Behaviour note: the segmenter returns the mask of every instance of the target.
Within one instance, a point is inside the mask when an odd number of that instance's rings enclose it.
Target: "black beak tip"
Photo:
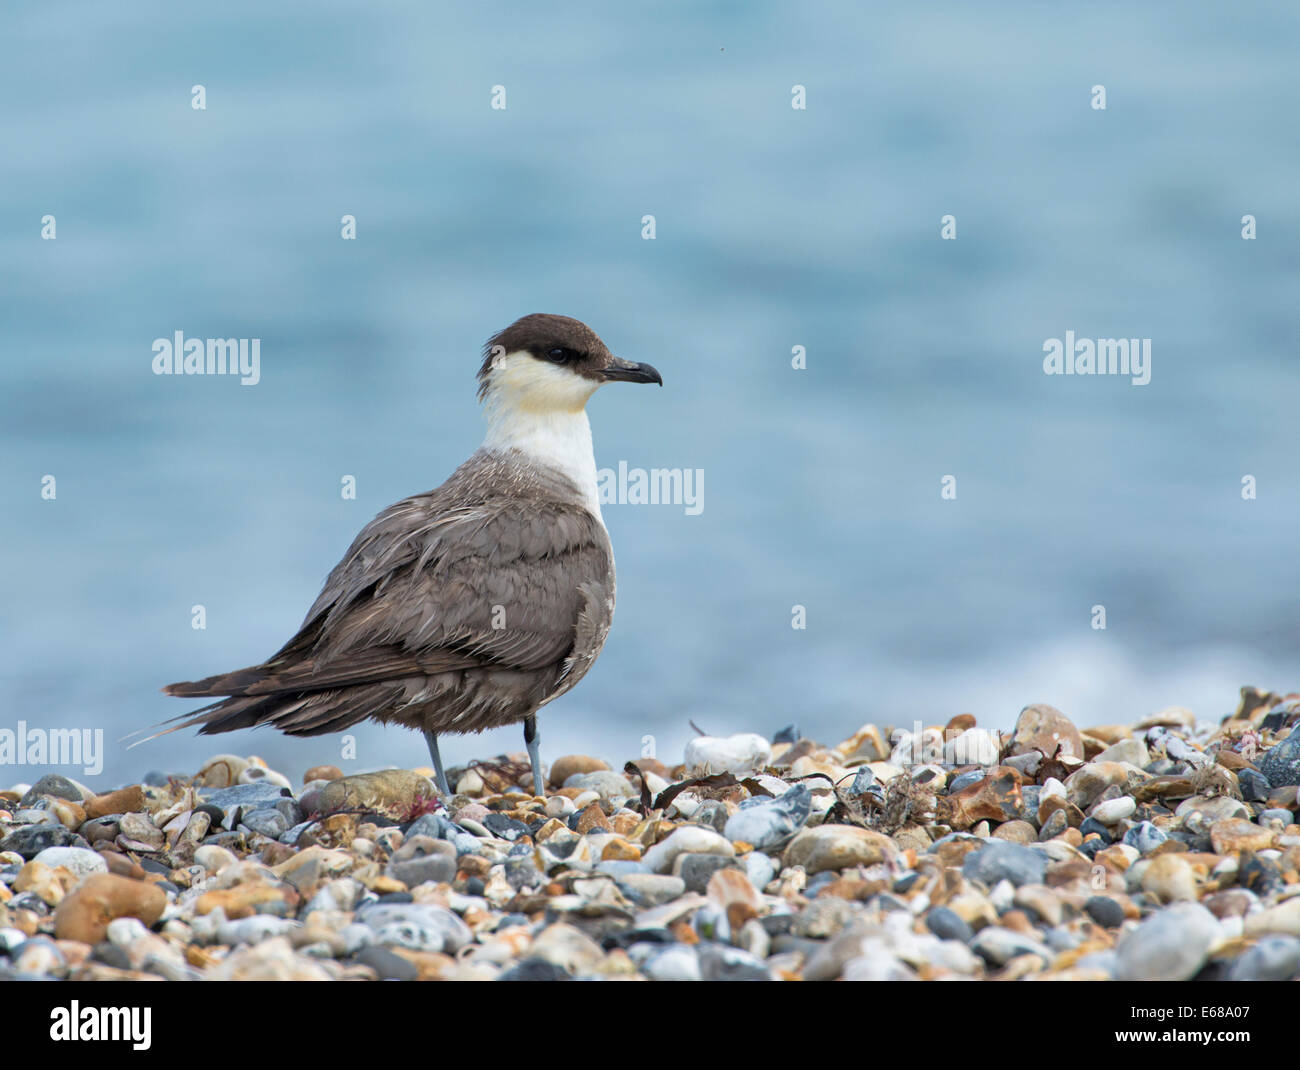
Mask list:
[[[607,381],[618,381],[638,383],[656,383],[661,386],[663,385],[662,377],[657,369],[646,363],[638,363],[615,358],[614,362],[603,371],[603,378]]]

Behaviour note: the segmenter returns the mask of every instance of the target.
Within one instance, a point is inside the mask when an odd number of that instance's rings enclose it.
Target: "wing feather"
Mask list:
[[[437,490],[395,503],[367,524],[329,576],[299,630],[271,659],[260,665],[163,689],[179,696],[237,696],[190,715],[210,731],[270,722],[290,732],[328,731],[354,723],[399,700],[405,689],[379,686],[388,681],[480,668],[532,671],[555,669],[560,679],[574,675],[574,658],[593,660],[607,629],[613,598],[613,561],[605,528],[592,514],[572,508],[572,485],[554,487],[554,478],[543,475],[521,488],[518,462],[508,467],[480,453]],[[520,509],[520,490],[530,504]],[[484,485],[501,491],[483,493]]]

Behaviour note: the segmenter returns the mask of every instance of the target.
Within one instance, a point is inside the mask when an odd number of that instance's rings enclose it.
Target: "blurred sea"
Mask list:
[[[110,744],[101,788],[154,769],[186,771],[214,752],[258,753],[290,775],[339,756],[337,736],[297,742],[265,730],[202,740],[186,730],[125,754],[116,738],[191,708],[158,687],[259,661],[289,637],[358,528],[392,500],[436,486],[481,440],[473,377],[485,337],[523,313],[551,310],[587,320],[619,355],[656,364],[666,389],[607,388],[590,405],[599,466],[703,468],[705,510],[613,504],[604,510],[620,566],[617,622],[597,668],[542,716],[543,752],[635,757],[648,734],[671,762],[697,723],[714,733],[785,726],[834,742],[869,720],[908,724],[968,711],[1004,729],[1027,702],[1053,702],[1082,724],[1128,720],[1173,703],[1219,717],[1246,682],[1286,690],[1300,686],[1300,456],[1298,410],[1300,8],[1282,3],[811,5],[256,4],[7,4],[0,31],[0,726],[104,727]],[[179,329],[189,336],[261,338],[261,382],[151,374],[152,342]],[[1152,338],[1152,382],[1043,375],[1042,344],[1065,335]],[[354,769],[425,761],[423,741],[404,730],[362,727]],[[444,742],[452,764],[521,746],[512,729]],[[0,784],[37,777],[29,768],[0,770]],[[940,241],[940,217],[952,213],[958,240]],[[1258,240],[1241,240],[1244,214],[1258,218]],[[40,240],[43,215],[57,217],[57,240]],[[356,216],[357,240],[339,239],[344,214]],[[1258,500],[1241,500],[1243,475],[1257,478]],[[807,110],[790,108],[793,85],[807,87]],[[1106,85],[1107,110],[1089,106],[1093,85]],[[206,111],[190,108],[192,85],[206,87]],[[941,501],[940,478],[951,473],[959,495]],[[807,347],[807,370],[791,370],[794,345]],[[492,86],[506,86],[507,109],[490,108]],[[190,628],[193,605],[206,606],[207,629]],[[644,214],[656,216],[657,239],[641,240]],[[57,477],[57,500],[40,497],[45,474]]]

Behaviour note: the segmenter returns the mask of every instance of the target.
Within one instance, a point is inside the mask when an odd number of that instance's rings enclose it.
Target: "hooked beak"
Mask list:
[[[617,357],[612,357],[609,364],[600,373],[604,381],[624,381],[638,383],[656,383],[662,386],[663,382],[661,375],[651,364],[631,362]]]

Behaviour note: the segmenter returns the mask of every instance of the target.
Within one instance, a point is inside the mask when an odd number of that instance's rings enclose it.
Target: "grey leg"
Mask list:
[[[445,795],[451,796],[451,791],[448,785],[441,758],[436,733],[431,731],[425,731],[424,733],[436,774],[437,788]]]
[[[543,778],[539,744],[540,738],[537,726],[536,715],[531,715],[524,720],[524,737],[531,764],[533,777],[533,795],[545,796],[545,782]]]

